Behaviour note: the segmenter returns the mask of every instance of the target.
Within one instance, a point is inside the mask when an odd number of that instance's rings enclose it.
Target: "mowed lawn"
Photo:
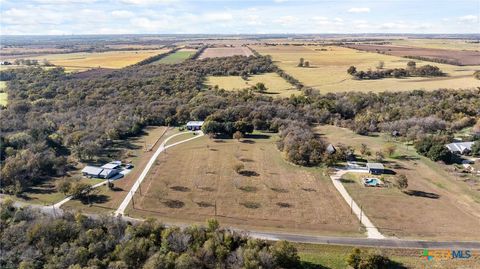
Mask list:
[[[175,64],[180,63],[187,59],[191,56],[197,51],[193,49],[181,49],[181,50],[174,52],[176,53],[171,54],[164,58],[157,61],[153,62],[153,64]]]
[[[6,82],[4,81],[0,81],[0,105],[6,106],[8,102],[8,95],[5,91],[4,93],[6,86]]]
[[[380,60],[385,63],[384,68],[404,68],[409,60],[404,58],[374,53],[358,51],[357,50],[334,46],[327,46],[323,47],[317,46],[252,46],[256,51],[263,55],[271,55],[277,65],[291,75],[306,85],[318,89],[322,93],[352,91],[378,92],[387,91],[398,91],[420,89],[431,90],[441,88],[472,88],[480,86],[480,80],[473,79],[473,72],[480,69],[480,66],[474,66],[462,67],[451,65],[426,62],[415,60],[418,66],[429,64],[437,66],[443,71],[448,73],[448,77],[415,77],[399,79],[389,78],[374,80],[355,80],[346,72],[349,67],[353,65],[359,70],[375,70]],[[300,57],[311,63],[309,68],[297,67]]]
[[[270,134],[258,134],[241,142],[232,139],[214,140],[205,136],[169,149],[160,155],[150,173],[135,196],[127,211],[130,216],[146,218],[154,216],[168,223],[203,223],[205,219],[216,217],[222,225],[249,229],[287,231],[312,234],[331,234],[363,236],[357,220],[350,212],[347,205],[324,174],[324,170],[317,168],[302,168],[286,163],[274,144],[275,136]],[[235,164],[244,164],[243,172],[239,174],[234,171]]]
[[[254,75],[250,77],[246,80],[239,76],[209,76],[207,79],[206,85],[211,86],[217,86],[226,90],[232,91],[239,90],[252,87],[253,86],[260,82],[265,84],[267,91],[265,94],[273,96],[282,97],[289,97],[293,94],[298,95],[302,93],[284,79],[275,73],[264,73],[266,74]]]
[[[85,53],[51,54],[39,56],[32,58],[41,61],[45,59],[57,66],[62,66],[68,71],[82,71],[94,68],[109,68],[116,69],[125,67],[136,63],[142,60],[168,51],[167,49],[161,49],[157,50],[149,50],[127,51],[117,51]]]
[[[376,151],[381,151],[386,143],[394,143],[397,147],[397,151],[392,158],[385,159],[385,166],[399,174],[405,174],[408,179],[408,186],[407,190],[412,192],[410,195],[402,192],[394,187],[382,188],[365,188],[361,183],[361,179],[368,174],[348,174],[344,176],[344,186],[357,203],[364,208],[365,213],[381,232],[389,236],[396,236],[402,238],[426,238],[476,240],[480,239],[480,192],[469,187],[469,185],[450,175],[443,166],[418,155],[412,146],[407,147],[403,143],[397,142],[385,135],[371,136],[360,136],[347,129],[331,126],[321,126],[316,129],[325,139],[334,144],[342,143],[353,147],[358,155],[362,143],[366,144],[374,157]],[[393,176],[388,175],[383,177],[394,184]]]

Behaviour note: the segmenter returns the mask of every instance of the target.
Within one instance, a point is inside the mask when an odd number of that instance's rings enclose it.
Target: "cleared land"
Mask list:
[[[263,230],[281,230],[302,233],[355,235],[360,236],[358,222],[350,212],[347,205],[337,193],[322,169],[307,169],[294,166],[285,162],[274,144],[274,136],[267,134],[256,134],[240,142],[231,139],[223,140],[214,140],[203,137],[167,150],[166,154],[162,153],[142,185],[141,192],[137,192],[127,211],[130,216],[147,218],[154,216],[170,223],[202,223],[206,219],[214,217],[226,226],[233,225],[240,228],[253,228]],[[245,166],[240,174],[234,171],[234,164],[241,164]]]
[[[4,81],[0,81],[0,105],[6,106],[8,102],[8,95],[6,92],[2,92],[5,90],[6,86],[6,82]]]
[[[211,58],[220,57],[228,57],[238,55],[249,56],[253,55],[252,51],[247,47],[221,47],[217,48],[208,48],[200,55],[199,59]]]
[[[385,40],[392,43],[392,45],[409,46],[425,48],[441,49],[460,50],[471,50],[476,51],[480,50],[480,43],[473,43],[472,40],[445,39],[396,39],[394,40]]]
[[[45,59],[57,66],[62,66],[68,71],[84,71],[93,68],[111,68],[113,69],[122,68],[129,65],[134,64],[146,58],[159,54],[167,52],[166,48],[161,50],[149,50],[127,51],[115,51],[95,53],[79,53],[57,54],[48,54],[31,58],[41,61]]]
[[[448,73],[448,77],[424,78],[415,77],[399,79],[391,78],[376,80],[354,80],[346,71],[351,65],[356,66],[358,70],[374,70],[380,61],[385,62],[385,68],[405,67],[409,59],[393,56],[367,52],[335,46],[327,46],[322,48],[326,51],[321,51],[322,47],[288,46],[253,46],[252,48],[264,55],[270,55],[279,67],[306,85],[318,89],[322,93],[352,91],[376,92],[389,91],[398,91],[420,89],[432,90],[442,88],[472,88],[480,86],[480,81],[473,78],[473,72],[480,69],[480,66],[458,66],[434,63],[444,72]],[[308,61],[311,67],[303,68],[297,66],[301,57]],[[433,63],[415,60],[419,66]]]
[[[173,64],[180,63],[187,59],[191,56],[197,51],[193,49],[181,49],[181,50],[174,52],[176,53],[171,54],[166,57],[155,62],[152,64]]]
[[[474,240],[480,239],[480,192],[472,188],[464,182],[446,172],[443,166],[418,155],[413,148],[394,141],[387,136],[361,136],[354,133],[349,130],[333,126],[322,126],[317,129],[329,142],[336,144],[341,143],[353,147],[358,153],[363,142],[375,156],[375,151],[381,151],[386,143],[394,143],[397,147],[397,151],[392,158],[385,158],[385,166],[397,173],[406,175],[408,179],[408,188],[409,194],[401,192],[393,186],[386,188],[365,188],[361,183],[361,178],[367,174],[348,174],[344,176],[344,186],[360,207],[361,205],[369,218],[383,234],[405,238],[413,237],[418,238],[453,239]],[[392,175],[385,175],[383,180],[394,182]]]
[[[121,160],[125,162],[131,162],[134,166],[133,170],[123,178],[118,180],[114,181],[115,190],[110,190],[105,186],[97,187],[97,192],[91,199],[92,205],[90,208],[78,200],[72,200],[63,205],[61,209],[68,210],[81,210],[90,213],[112,213],[121,203],[132,186],[155,151],[164,139],[178,131],[175,129],[166,130],[166,127],[148,127],[144,130],[145,132],[143,136],[131,138],[118,145],[119,149],[123,151],[123,157]],[[145,147],[153,149],[150,151],[144,151]]]
[[[349,45],[349,47],[364,51],[371,52],[382,53],[390,55],[404,57],[406,56],[423,57],[434,59],[445,60],[452,62],[458,63],[458,65],[480,65],[480,51],[454,50],[440,49],[426,48],[403,46],[381,45],[376,45],[358,44],[356,45]]]
[[[217,86],[226,90],[232,91],[239,90],[252,87],[253,86],[260,82],[265,84],[267,90],[264,94],[281,97],[288,97],[293,94],[298,96],[302,92],[298,90],[292,85],[275,73],[265,73],[267,74],[255,75],[250,77],[246,80],[239,76],[209,76],[207,80],[206,85],[211,86]]]

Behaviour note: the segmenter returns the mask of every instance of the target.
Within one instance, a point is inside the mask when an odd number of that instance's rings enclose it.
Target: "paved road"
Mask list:
[[[151,168],[160,154],[160,153],[169,148],[177,145],[203,136],[203,132],[198,131],[196,136],[188,139],[177,142],[167,146],[165,146],[168,141],[173,138],[177,136],[193,132],[184,132],[173,135],[164,140],[147,164],[141,174],[133,185],[131,189],[127,194],[125,198],[118,208],[114,214],[115,216],[124,215],[125,210],[132,199],[134,194],[135,194],[143,180],[144,180],[148,173]]]
[[[351,169],[347,169],[343,170],[339,170],[334,174],[329,176],[331,179],[334,186],[344,199],[352,210],[352,211],[366,228],[368,238],[377,239],[383,239],[385,238],[378,230],[369,219],[349,194],[343,185],[340,180],[343,175],[348,172],[359,172],[359,170]],[[366,171],[361,170],[362,173]]]
[[[393,248],[410,248],[421,249],[425,248],[432,249],[461,249],[480,250],[480,242],[473,242],[439,241],[409,240],[401,239],[380,239],[364,238],[344,237],[322,236],[303,235],[278,233],[256,232],[252,231],[249,232],[250,236],[261,239],[270,240],[285,240],[293,242],[317,244],[323,244],[344,245],[355,246]]]

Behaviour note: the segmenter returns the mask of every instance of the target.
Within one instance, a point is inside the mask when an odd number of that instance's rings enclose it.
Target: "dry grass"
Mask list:
[[[418,155],[411,146],[407,148],[404,144],[393,141],[386,136],[360,136],[346,129],[330,126],[320,126],[317,130],[334,144],[341,143],[354,147],[358,154],[362,143],[366,144],[373,154],[377,151],[381,150],[386,143],[394,143],[398,149],[396,154],[391,158],[386,159],[386,167],[396,172],[407,176],[409,185],[407,190],[411,192],[410,196],[394,188],[365,188],[361,183],[362,174],[353,174],[345,176],[344,185],[358,204],[362,206],[372,222],[384,233],[388,235],[402,237],[417,237],[443,239],[480,239],[480,228],[479,224],[480,214],[480,193],[454,177],[444,170],[443,166]],[[384,178],[393,182],[391,175]]]
[[[294,166],[285,162],[274,144],[274,138],[266,135],[257,138],[247,137],[243,143],[232,139],[224,140],[214,140],[204,137],[182,144],[168,150],[167,154],[161,155],[142,185],[142,196],[139,192],[135,197],[135,208],[129,207],[127,211],[129,215],[145,218],[155,216],[165,221],[176,223],[188,223],[203,222],[206,218],[216,217],[222,224],[245,228],[294,231],[302,233],[360,235],[358,221],[351,215],[347,205],[337,193],[328,178],[324,176],[322,169],[307,169]],[[247,159],[243,173],[237,174],[233,168],[234,164]],[[183,201],[182,207],[174,208],[166,204],[170,201]],[[314,190],[309,192],[302,189]]]
[[[211,58],[220,57],[228,57],[238,55],[249,56],[254,54],[251,51],[248,47],[220,47],[216,48],[208,48],[200,55],[199,59]]]
[[[114,51],[95,53],[79,53],[57,54],[48,54],[31,58],[36,59],[40,61],[46,59],[55,65],[64,67],[68,71],[82,71],[98,67],[115,69],[134,64],[146,58],[169,51],[166,49],[159,50],[149,50],[127,51]]]
[[[221,88],[231,91],[249,88],[255,85],[260,82],[264,83],[267,88],[267,92],[265,94],[277,97],[289,97],[293,94],[298,96],[302,92],[298,90],[292,85],[275,73],[265,73],[267,74],[255,75],[251,76],[248,80],[244,80],[239,76],[208,76],[206,85],[213,86],[217,85]]]
[[[354,80],[346,71],[350,65],[357,66],[357,70],[366,70],[370,69],[374,70],[379,61],[384,61],[386,68],[405,67],[409,59],[399,57],[359,51],[342,47],[330,46],[324,47],[328,51],[320,51],[321,47],[285,46],[276,46],[272,47],[258,46],[251,47],[264,55],[271,55],[274,61],[289,74],[296,78],[308,86],[318,89],[323,93],[331,92],[354,91],[371,91],[375,92],[388,91],[396,91],[420,89],[431,90],[441,88],[471,88],[480,86],[480,81],[474,79],[472,73],[480,68],[479,66],[460,67],[451,65],[441,64],[434,64],[450,75],[448,77],[436,78],[420,78],[416,77],[399,79],[391,78],[376,80]],[[310,62],[310,68],[306,68],[296,67],[301,57]],[[432,64],[429,62],[416,61],[417,65]]]

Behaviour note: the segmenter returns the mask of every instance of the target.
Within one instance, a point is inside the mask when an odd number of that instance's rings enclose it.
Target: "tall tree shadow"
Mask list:
[[[405,191],[405,193],[411,196],[423,197],[426,198],[433,199],[437,199],[441,196],[435,193],[427,192],[416,190],[407,190],[409,191]]]

